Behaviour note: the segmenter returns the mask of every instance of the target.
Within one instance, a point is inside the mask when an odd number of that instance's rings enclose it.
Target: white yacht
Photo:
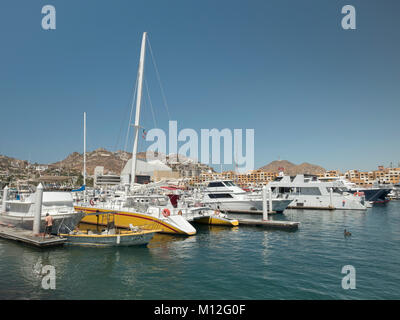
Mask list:
[[[323,182],[331,181],[332,182],[334,181],[343,185],[349,193],[355,194],[362,193],[364,196],[365,200],[371,204],[378,203],[385,203],[389,201],[388,196],[392,190],[392,186],[388,185],[381,185],[374,183],[371,187],[365,188],[361,187],[356,184],[352,182],[347,180],[345,177],[341,176],[342,177],[321,177],[317,179]]]
[[[204,205],[212,208],[230,212],[255,212],[262,211],[263,207],[262,194],[258,193],[247,192],[238,186],[231,180],[216,180],[208,183],[207,187],[202,190],[198,190],[194,193],[194,197],[200,201]],[[272,211],[279,212],[283,212],[288,206],[292,200],[282,198],[275,195],[272,200]]]
[[[367,208],[364,197],[361,195],[356,195],[347,191],[343,184],[335,182],[322,182],[312,177],[307,178],[302,175],[297,175],[296,177],[284,176],[280,176],[274,181],[269,183],[268,185],[275,194],[284,198],[293,200],[288,208],[314,209],[331,209],[354,210],[366,210]]]
[[[45,228],[44,220],[47,213],[48,213],[53,217],[54,221],[52,233],[57,234],[60,232],[68,232],[74,229],[76,225],[80,222],[84,214],[81,212],[75,212],[73,205],[73,200],[70,192],[60,192],[44,191],[42,203],[40,232],[43,232]],[[2,212],[0,212],[0,220],[1,222],[25,229],[32,230],[34,218],[36,193],[33,193],[27,196],[16,199],[3,199]]]
[[[391,191],[388,195],[388,197],[392,200],[400,200],[400,184],[396,184],[394,185],[393,186],[393,187]]]

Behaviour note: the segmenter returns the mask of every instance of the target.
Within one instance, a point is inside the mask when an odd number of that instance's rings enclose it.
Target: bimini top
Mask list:
[[[72,206],[73,208],[73,201],[72,194],[69,192],[60,192],[44,191],[43,194],[42,206]],[[28,202],[32,202],[34,203],[36,199],[36,194],[34,193],[28,197],[26,201]]]

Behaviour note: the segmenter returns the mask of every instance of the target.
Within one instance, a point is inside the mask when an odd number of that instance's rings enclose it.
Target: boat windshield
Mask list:
[[[343,194],[343,192],[348,192],[347,189],[348,188],[336,187],[332,187],[334,188],[326,188],[328,189],[328,193],[330,189],[332,189],[333,194],[334,193]]]
[[[224,184],[221,182],[210,182],[208,186],[209,188],[218,187],[224,187]]]
[[[229,187],[230,186],[235,186],[235,184],[231,181],[224,181],[224,184]]]

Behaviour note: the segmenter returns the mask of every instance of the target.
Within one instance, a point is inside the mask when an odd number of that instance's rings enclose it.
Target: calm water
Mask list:
[[[400,299],[400,202],[393,201],[384,206],[377,206],[365,212],[336,211],[288,210],[276,219],[287,219],[302,222],[297,232],[268,231],[250,227],[229,228],[197,226],[198,235],[190,237],[177,237],[158,234],[147,247],[109,248],[91,248],[69,247],[41,250],[0,239],[0,299]],[[41,279],[35,271],[35,265],[54,265],[56,269],[56,290],[45,290],[41,288]],[[341,268],[349,264],[356,268],[356,290],[343,290],[341,286]],[[342,233],[345,228],[352,232],[352,236],[346,239]]]

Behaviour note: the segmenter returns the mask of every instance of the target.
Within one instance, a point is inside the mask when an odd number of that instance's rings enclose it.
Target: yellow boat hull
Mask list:
[[[108,209],[101,209],[93,207],[88,207],[74,206],[75,211],[82,211],[86,213],[92,213],[99,212],[99,215],[90,215],[84,216],[81,222],[83,223],[99,225],[105,225],[107,220],[106,215],[102,215],[101,212],[108,212],[112,211],[115,215],[115,226],[119,228],[129,228],[130,224],[141,227],[148,230],[161,230],[160,232],[172,234],[192,235],[196,232],[190,233],[185,232],[173,226],[167,222],[152,216],[144,214],[125,211],[116,211]]]
[[[228,226],[238,226],[239,224],[238,220],[234,220],[223,218],[216,216],[207,216],[209,217],[196,218],[194,221],[198,223],[213,225]]]

